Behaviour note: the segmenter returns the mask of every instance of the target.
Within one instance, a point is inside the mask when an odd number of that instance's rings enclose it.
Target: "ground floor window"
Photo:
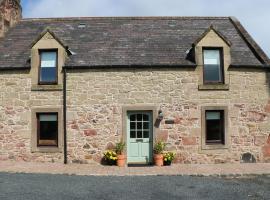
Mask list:
[[[229,142],[228,121],[228,107],[226,106],[202,106],[202,129],[201,127],[202,133],[202,149],[224,149],[229,148]]]
[[[224,144],[224,111],[222,110],[206,110],[205,113],[205,117],[206,123],[205,121],[206,127],[206,144]]]
[[[37,113],[37,145],[40,146],[58,146],[58,113]]]
[[[44,108],[36,107],[32,109],[31,122],[32,120],[31,141],[31,151],[34,152],[44,152],[48,153],[55,152],[62,152],[63,150],[63,137],[64,139],[63,130],[63,115],[62,110],[64,110],[60,107],[46,107]]]

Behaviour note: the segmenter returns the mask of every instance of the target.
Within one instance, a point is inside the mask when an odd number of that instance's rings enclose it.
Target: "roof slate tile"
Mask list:
[[[63,43],[75,54],[70,56],[65,65],[73,67],[88,66],[96,66],[151,65],[175,65],[184,66],[195,65],[192,61],[188,60],[186,52],[191,48],[193,44],[211,25],[231,43],[231,56],[233,65],[262,65],[262,62],[250,47],[243,37],[236,28],[229,17],[102,17],[94,17],[90,18],[72,18],[30,19],[24,19],[20,22],[8,32],[4,39],[0,40],[0,68],[17,68],[29,66],[29,61],[31,45],[36,38],[47,28]],[[86,27],[79,26],[82,22]]]

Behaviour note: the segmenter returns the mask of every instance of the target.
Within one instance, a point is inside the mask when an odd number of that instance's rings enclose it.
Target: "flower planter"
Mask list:
[[[170,166],[172,162],[173,161],[164,161],[164,166]]]
[[[107,165],[114,166],[112,165],[116,165],[116,160],[106,160]]]
[[[163,155],[161,154],[154,154],[154,162],[156,166],[163,166]]]
[[[117,166],[120,167],[124,167],[126,163],[126,156],[124,155],[117,155]]]

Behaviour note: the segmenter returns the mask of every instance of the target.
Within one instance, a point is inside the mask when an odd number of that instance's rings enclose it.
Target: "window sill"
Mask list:
[[[31,90],[32,91],[61,91],[63,90],[63,86],[61,85],[32,85]]]
[[[202,145],[202,150],[201,148],[202,151],[207,150],[228,150],[229,149],[228,145],[218,144],[213,144],[211,145],[206,144]]]
[[[41,153],[60,153],[62,152],[62,148],[58,147],[34,147],[36,148],[32,148],[31,152],[34,153],[40,152]]]
[[[198,88],[198,90],[229,90],[229,85],[227,84],[202,84],[204,85],[199,85]]]

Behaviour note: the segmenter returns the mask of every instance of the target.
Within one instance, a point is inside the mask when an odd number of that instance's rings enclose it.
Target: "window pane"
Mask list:
[[[204,64],[209,65],[220,65],[220,54],[219,50],[204,50]]]
[[[206,119],[209,120],[219,120],[220,118],[220,112],[207,112],[206,115]]]
[[[223,143],[224,138],[223,137],[223,111],[206,111],[206,141],[209,143]]]
[[[55,82],[56,80],[56,68],[50,68],[52,67],[46,68],[47,67],[42,67],[41,70],[40,76],[41,74],[40,81],[43,82]]]
[[[221,80],[220,75],[220,66],[218,65],[204,65],[204,77],[205,81],[212,82],[217,82]]]
[[[43,82],[55,82],[56,80],[56,52],[41,52],[41,59],[40,76],[40,81]]]
[[[45,68],[52,67],[50,68],[56,67],[56,52],[41,52],[41,67],[47,67]]]
[[[220,82],[222,78],[221,77],[221,72],[220,55],[220,51],[218,50],[204,50],[204,80],[210,82]]]
[[[52,146],[57,146],[58,130],[58,125],[57,114],[40,114],[38,115],[39,121],[39,134],[38,143],[39,145]]]

